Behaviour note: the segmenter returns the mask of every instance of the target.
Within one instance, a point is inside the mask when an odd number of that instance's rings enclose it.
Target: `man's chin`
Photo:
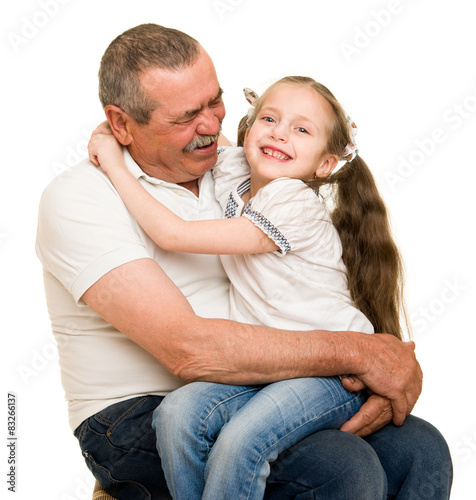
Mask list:
[[[191,152],[185,154],[185,158],[187,158],[190,171],[193,171],[196,175],[200,177],[210,170],[216,165],[217,161],[217,147],[213,148],[205,148],[209,150],[207,151],[195,150]]]

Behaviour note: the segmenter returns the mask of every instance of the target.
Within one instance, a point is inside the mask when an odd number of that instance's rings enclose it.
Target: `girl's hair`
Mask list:
[[[402,340],[401,318],[408,325],[403,302],[403,264],[398,250],[392,237],[386,207],[378,191],[373,177],[362,157],[358,156],[337,171],[326,178],[316,178],[306,183],[317,192],[326,185],[332,188],[334,208],[331,213],[331,219],[338,232],[343,248],[343,261],[347,268],[348,284],[352,298],[357,308],[362,311],[373,325],[375,332],[386,332]],[[238,146],[243,145],[246,129],[253,124],[267,95],[276,85],[287,84],[307,86],[313,89],[326,100],[334,111],[334,119],[327,127],[328,136],[327,153],[336,155],[341,161],[345,146],[351,142],[347,122],[347,116],[342,107],[332,93],[323,85],[310,78],[293,76],[283,78],[268,88],[255,103],[255,109],[251,118],[245,117],[240,121],[238,132]]]

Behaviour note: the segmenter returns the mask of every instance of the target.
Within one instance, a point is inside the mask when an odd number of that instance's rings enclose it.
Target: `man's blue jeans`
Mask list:
[[[271,464],[271,472],[266,484],[265,500],[302,500],[347,500],[380,498],[375,493],[387,489],[391,498],[402,500],[426,499],[437,500],[448,500],[452,481],[452,464],[447,444],[437,429],[417,417],[409,416],[400,428],[390,424],[364,440],[350,434],[335,430],[319,431],[305,438],[278,456],[277,460]],[[152,426],[152,414],[163,398],[159,396],[146,396],[128,400],[111,406],[84,421],[75,431],[88,466],[100,484],[112,495],[121,500],[170,500],[155,443],[155,432]]]
[[[366,392],[350,393],[344,389],[338,377],[308,377],[281,381],[264,386],[240,386],[201,382],[189,384],[173,392],[155,409],[152,426],[156,429],[158,450],[169,489],[174,498],[212,500],[219,498],[223,500],[262,500],[270,470],[269,462],[275,461],[279,454],[313,432],[324,429],[338,429],[357,412],[366,399]],[[382,492],[378,498],[386,498],[386,491]]]

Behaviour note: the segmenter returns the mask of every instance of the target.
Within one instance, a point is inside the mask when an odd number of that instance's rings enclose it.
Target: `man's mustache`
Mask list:
[[[209,145],[217,141],[221,132],[221,127],[219,131],[216,135],[199,135],[188,144],[184,149],[185,152],[191,152],[198,148],[204,147]]]

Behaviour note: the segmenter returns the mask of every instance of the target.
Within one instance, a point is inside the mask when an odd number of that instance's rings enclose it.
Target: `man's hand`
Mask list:
[[[392,335],[384,334],[369,335],[362,345],[362,350],[357,368],[354,372],[360,381],[374,393],[388,398],[392,408],[394,425],[401,425],[412,410],[422,390],[423,373],[414,353],[415,346],[414,342],[402,342]]]
[[[386,397],[375,394],[371,394],[366,402],[354,416],[342,426],[340,430],[362,437],[369,435],[388,424],[392,419],[392,406],[390,400]],[[352,392],[365,389],[365,385],[355,376],[344,377],[342,381],[343,387]]]

